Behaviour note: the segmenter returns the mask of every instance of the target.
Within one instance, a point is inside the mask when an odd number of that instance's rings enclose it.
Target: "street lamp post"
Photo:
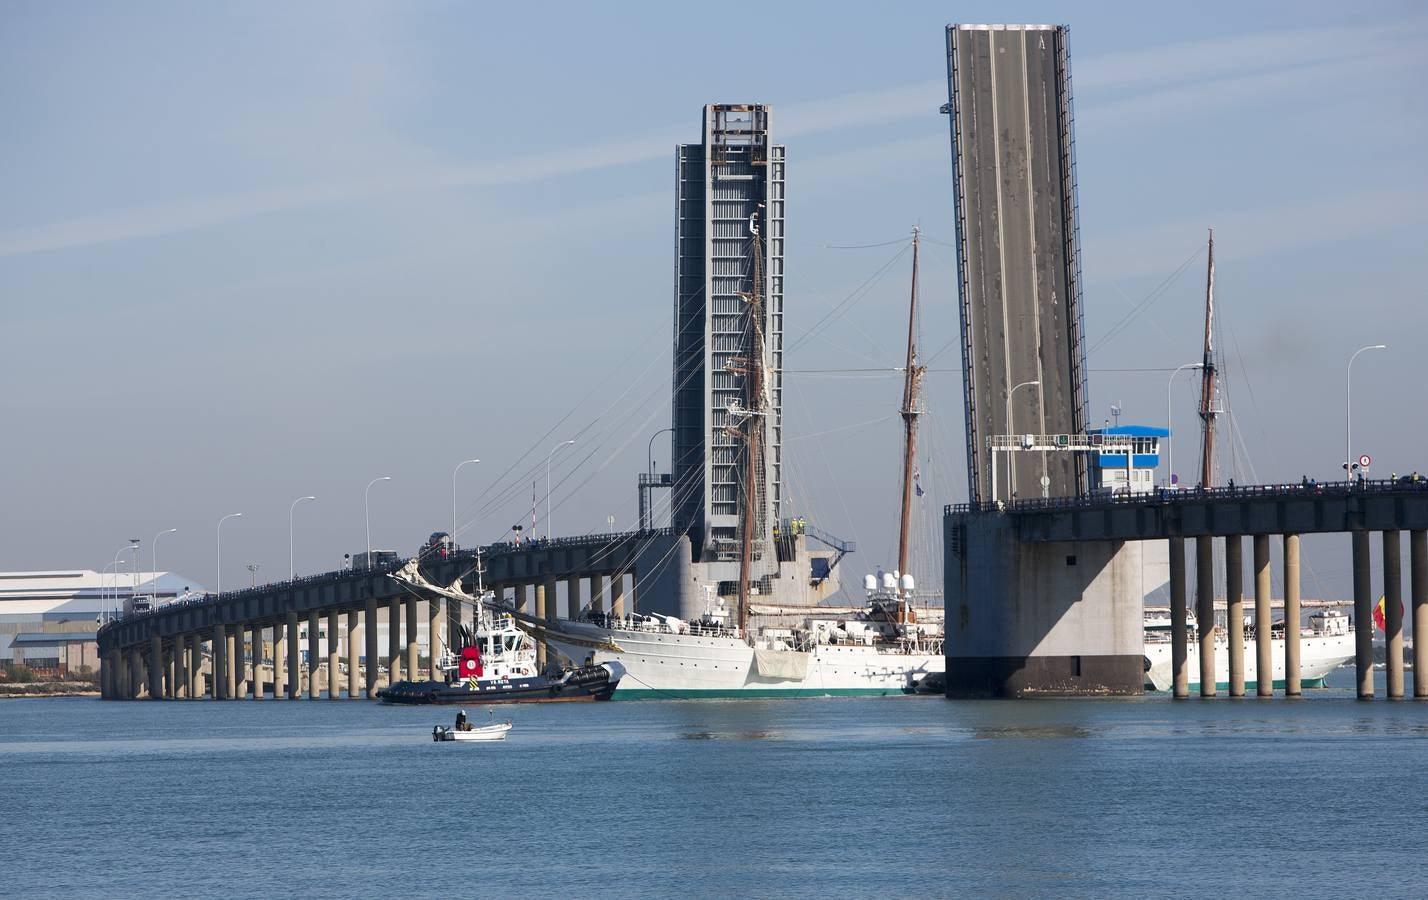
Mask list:
[[[117,599],[117,560],[107,565],[101,575],[101,604],[104,621],[109,621],[117,617],[113,615],[112,603]],[[112,592],[106,574],[113,571],[114,584]]]
[[[1345,461],[1346,481],[1352,482],[1355,465],[1352,448],[1351,433],[1351,375],[1353,362],[1359,354],[1369,350],[1382,350],[1387,349],[1385,344],[1363,346],[1352,354],[1346,367],[1346,448]]]
[[[1022,387],[1039,386],[1039,380],[1032,380],[1017,384],[1008,391],[1006,403],[1006,415],[1007,431],[1009,435],[1013,435],[1015,431],[1012,418],[1012,399],[1015,392]],[[1015,467],[1009,459],[1008,470],[1008,491],[1009,497],[1014,498],[1015,494]]]
[[[290,566],[289,581],[293,580],[295,572],[294,566],[293,535],[293,521],[295,508],[298,503],[306,501],[312,501],[318,499],[314,496],[310,495],[298,498],[290,504]]]
[[[120,608],[119,599],[119,574],[120,556],[131,547],[127,545],[120,548],[116,553],[112,564],[113,570],[113,589],[111,601],[112,606],[117,614]]]
[[[454,546],[456,538],[456,486],[457,474],[463,466],[480,462],[480,460],[475,458],[464,460],[457,464],[453,471],[452,480],[452,526],[450,534],[450,540]]]
[[[216,529],[217,553],[217,562],[215,586],[217,595],[221,597],[221,529],[223,522],[231,518],[240,517],[244,514],[240,512],[224,515],[218,521]]]
[[[654,474],[652,458],[652,446],[654,439],[661,434],[674,431],[674,427],[668,427],[659,430],[653,434],[647,446],[647,471],[652,475]],[[671,462],[671,472],[672,470],[672,460]]]
[[[387,481],[391,480],[391,476],[381,476],[372,480],[367,486],[364,492],[364,519],[366,527],[366,567],[369,571],[372,567],[371,551],[369,500],[371,486],[381,481]]]
[[[151,591],[153,598],[153,604],[157,607],[157,562],[156,553],[158,538],[164,535],[178,532],[176,528],[171,528],[157,533],[151,543],[151,562],[152,574]]]
[[[1180,366],[1173,370],[1167,384],[1167,434],[1166,438],[1167,458],[1167,476],[1166,483],[1168,488],[1174,488],[1172,429],[1172,415],[1171,392],[1174,378],[1179,372],[1189,369],[1203,369],[1203,363],[1188,363]]]
[[[551,463],[554,453],[566,446],[572,445],[576,442],[573,440],[567,440],[553,447],[548,455],[547,464],[547,517],[546,530],[547,540],[553,536],[553,531],[551,518]]]

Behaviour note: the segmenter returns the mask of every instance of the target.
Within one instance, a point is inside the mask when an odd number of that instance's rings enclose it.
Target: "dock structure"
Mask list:
[[[345,570],[167,604],[104,625],[98,635],[104,699],[300,699],[372,699],[379,686],[379,667],[388,668],[387,682],[443,678],[437,663],[449,635],[474,622],[474,611],[441,598],[416,597],[387,575],[399,566]],[[622,616],[639,604],[643,611],[678,615],[696,589],[688,574],[689,540],[666,529],[488,546],[479,551],[485,582],[499,600],[540,617],[579,616],[583,607]],[[422,559],[422,571],[434,584],[460,581],[467,592],[476,592],[477,551],[456,551],[443,558]],[[428,639],[424,648],[417,637],[424,612]],[[379,630],[388,629],[388,648],[380,647]],[[548,654],[542,645],[538,663],[544,667]]]

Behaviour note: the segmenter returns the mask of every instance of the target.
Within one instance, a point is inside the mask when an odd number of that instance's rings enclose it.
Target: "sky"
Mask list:
[[[411,554],[432,531],[452,529],[453,480],[459,543],[499,540],[518,522],[565,535],[633,527],[642,450],[667,467],[674,248],[674,144],[697,141],[705,102],[771,103],[775,140],[788,146],[786,325],[787,510],[858,544],[850,581],[895,555],[902,359],[912,226],[924,231],[919,347],[928,366],[918,539],[924,571],[936,570],[941,505],[966,499],[953,214],[943,26],[952,21],[1069,23],[1091,419],[1165,425],[1169,371],[1200,356],[1206,229],[1216,229],[1217,294],[1230,429],[1221,471],[1241,483],[1335,477],[1346,451],[1346,362],[1359,346],[1386,343],[1353,364],[1353,452],[1372,454],[1374,476],[1428,469],[1428,420],[1420,411],[1426,338],[1428,13],[1416,4],[1098,4],[1091,10],[1039,3],[721,4],[716,15],[678,5],[10,3],[0,5],[0,489],[0,570],[101,569],[138,536],[146,569],[159,531],[158,566],[214,586],[221,516],[224,587],[287,575],[325,571],[368,545]],[[1305,596],[1349,595],[1348,538],[1307,542]],[[1196,465],[1195,378],[1183,372],[1169,391],[1181,473]]]

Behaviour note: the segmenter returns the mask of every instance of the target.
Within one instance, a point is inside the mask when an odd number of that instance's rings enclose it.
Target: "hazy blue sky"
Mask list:
[[[0,382],[0,569],[102,568],[129,539],[178,528],[160,544],[160,565],[213,585],[217,518],[241,510],[224,528],[224,583],[286,575],[289,503],[303,494],[320,498],[298,508],[298,571],[326,570],[364,546],[363,490],[370,479],[373,544],[411,553],[430,531],[449,528],[452,466],[473,455],[458,484],[462,543],[496,538],[530,515],[532,478],[543,495],[546,452],[566,437],[580,442],[555,456],[555,522],[561,534],[632,526],[647,440],[668,422],[675,142],[697,140],[704,102],[770,102],[777,140],[788,145],[787,411],[791,509],[860,544],[849,575],[887,561],[894,550],[898,375],[800,372],[899,365],[908,257],[859,290],[900,248],[834,249],[897,240],[920,222],[926,233],[922,343],[932,361],[924,474],[927,528],[965,491],[953,238],[943,27],[948,21],[1068,21],[1067,6],[1042,4],[721,5],[8,3],[0,4]],[[1166,371],[1199,355],[1205,228],[1215,226],[1230,403],[1240,434],[1226,471],[1241,481],[1334,477],[1344,452],[1344,362],[1359,345],[1389,343],[1355,363],[1354,450],[1373,453],[1376,473],[1428,468],[1424,399],[1428,80],[1428,15],[1417,4],[1178,4],[1170,11],[1137,2],[1070,15],[1093,420],[1120,402],[1128,422],[1165,421]],[[1305,594],[1347,594],[1347,541],[1318,544]],[[1193,379],[1182,374],[1175,395],[1182,472],[1194,465]],[[1189,260],[1144,314],[1117,325]]]

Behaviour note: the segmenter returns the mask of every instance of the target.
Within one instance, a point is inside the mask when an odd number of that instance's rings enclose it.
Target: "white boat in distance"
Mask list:
[[[1345,614],[1335,610],[1325,610],[1309,617],[1309,628],[1301,628],[1300,645],[1301,687],[1322,687],[1329,672],[1354,658],[1355,635]],[[1172,649],[1169,618],[1162,616],[1152,618],[1147,615],[1145,636],[1146,689],[1168,692],[1173,686]],[[1285,682],[1285,640],[1282,623],[1277,623],[1271,638],[1271,681],[1274,688],[1283,689]],[[1256,689],[1259,679],[1256,644],[1252,627],[1245,627],[1244,658],[1246,690]],[[1215,660],[1217,689],[1229,688],[1229,645],[1221,629],[1216,630]],[[1196,631],[1192,620],[1189,626],[1187,663],[1190,690],[1199,691],[1200,679]]]

